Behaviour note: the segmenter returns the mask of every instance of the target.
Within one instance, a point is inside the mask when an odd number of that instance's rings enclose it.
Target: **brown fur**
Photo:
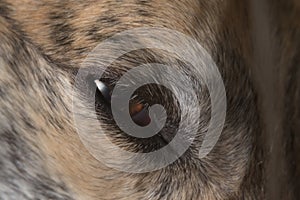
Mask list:
[[[131,0],[119,1],[107,0],[103,1],[89,0],[85,1],[33,0],[0,0],[0,51],[2,59],[0,81],[0,102],[1,112],[0,133],[1,139],[0,156],[3,162],[0,166],[1,183],[7,186],[0,190],[0,197],[14,199],[156,199],[299,199],[299,173],[299,128],[300,73],[299,69],[300,47],[300,4],[296,1],[282,1],[272,2],[266,1],[263,7],[259,1],[218,0],[206,1],[187,0],[183,1],[152,0],[146,1]],[[130,174],[110,169],[90,155],[79,139],[73,122],[72,103],[74,76],[87,54],[100,42],[118,32],[136,27],[167,27],[184,33],[198,40],[213,57],[218,66],[224,80],[227,98],[227,114],[225,128],[216,146],[208,156],[200,160],[191,152],[168,167],[154,172],[141,174]],[[114,64],[112,71],[117,72],[133,67],[140,63],[156,60],[166,63],[178,62],[166,53],[154,50],[136,52],[126,55]],[[13,156],[13,145],[20,151],[18,156]],[[125,140],[119,139],[124,146],[132,147]]]

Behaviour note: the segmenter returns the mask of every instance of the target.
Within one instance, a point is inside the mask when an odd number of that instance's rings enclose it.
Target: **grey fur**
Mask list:
[[[254,10],[260,6],[258,0],[252,8],[249,2],[236,0],[186,1],[102,1],[59,1],[53,0],[17,2],[13,0],[0,0],[0,162],[0,199],[143,199],[147,200],[170,199],[299,199],[299,157],[297,153],[299,149],[299,82],[300,78],[299,67],[300,40],[299,3],[293,0],[272,2],[266,1],[266,6],[258,12],[267,11],[260,19]],[[199,145],[209,119],[210,108],[207,90],[201,91],[202,123],[198,138],[184,156],[170,166],[155,172],[140,174],[129,174],[109,169],[89,155],[79,140],[73,123],[72,102],[74,77],[83,59],[99,42],[119,31],[145,25],[173,28],[197,39],[212,55],[218,66],[223,77],[227,95],[227,116],[224,130],[216,146],[208,156],[202,159],[195,157],[196,150]],[[111,70],[106,75],[111,86],[124,71],[140,64],[155,61],[171,65],[175,63],[186,70],[189,66],[179,61],[167,53],[153,49],[138,51],[125,55],[111,66]],[[116,144],[133,151],[148,151],[158,147],[144,141],[130,140],[119,131],[106,111],[106,107],[100,104],[101,117],[100,121]],[[258,46],[266,42],[265,51],[272,49],[278,54],[262,56]],[[272,75],[266,87],[259,71],[265,64],[268,68],[263,75]],[[153,95],[163,103],[168,104],[169,93],[163,98],[160,90]],[[279,124],[280,129],[273,128],[273,116]],[[275,106],[270,106],[273,102],[273,96],[278,98]],[[267,26],[259,33],[260,23]],[[176,109],[171,110],[176,122]],[[169,134],[174,130],[170,128],[163,131]],[[264,39],[264,35],[271,35],[268,41]],[[199,80],[191,75],[196,85]],[[273,129],[277,134],[273,137]]]

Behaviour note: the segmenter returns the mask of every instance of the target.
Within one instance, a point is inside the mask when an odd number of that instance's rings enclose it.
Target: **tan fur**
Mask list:
[[[190,0],[180,1],[154,0],[144,3],[132,0],[120,1],[104,0],[70,1],[48,0],[37,1],[29,0],[0,0],[0,6],[8,8],[8,16],[0,16],[0,39],[10,35],[20,41],[25,41],[25,47],[37,62],[31,66],[24,64],[27,58],[20,58],[20,64],[13,65],[23,76],[26,87],[26,91],[19,88],[20,81],[5,60],[1,69],[0,84],[9,85],[7,95],[11,102],[0,99],[0,107],[16,114],[14,120],[6,113],[4,118],[16,127],[17,131],[41,158],[39,161],[50,178],[65,185],[67,189],[66,193],[73,199],[150,199],[203,199],[207,200],[222,199],[281,199],[287,194],[286,199],[297,199],[298,182],[291,177],[299,177],[298,161],[288,143],[291,134],[299,131],[299,107],[296,103],[299,99],[299,70],[295,69],[295,76],[290,71],[295,67],[300,50],[299,39],[300,31],[298,1],[291,2],[293,10],[292,14],[280,11],[280,5],[286,5],[281,0],[275,5],[270,5],[270,28],[265,28],[275,37],[270,39],[269,45],[277,44],[278,53],[270,55],[267,61],[260,61],[266,57],[257,54],[261,40],[255,41],[260,36],[255,27],[260,21],[252,22],[255,13],[251,13],[251,2],[232,0],[225,1],[221,0],[203,1]],[[191,36],[203,45],[216,61],[223,77],[227,92],[228,109],[226,125],[222,135],[214,150],[205,159],[190,162],[175,163],[168,167],[154,172],[141,174],[132,174],[121,172],[108,168],[89,153],[80,140],[73,121],[72,104],[72,97],[79,98],[73,91],[74,77],[82,61],[97,44],[118,32],[132,28],[145,26],[171,28]],[[154,51],[132,54],[130,56],[142,55],[135,60],[149,62],[152,57],[169,62],[173,61],[166,53]],[[122,65],[130,68],[137,64],[122,58],[113,70],[123,70]],[[19,114],[18,111],[26,111],[29,121],[33,121],[35,129],[28,127]],[[3,56],[14,51],[12,41],[8,38]],[[269,65],[271,70],[264,71],[269,78],[260,74],[265,62]],[[294,149],[299,149],[298,136],[295,135]],[[294,169],[289,164],[289,160],[297,160]],[[46,97],[53,98],[55,108]],[[47,92],[43,84],[50,86],[51,90]],[[34,74],[35,68],[40,70],[39,75]],[[289,118],[293,123],[287,130]],[[276,134],[276,139],[272,140],[273,130]],[[292,91],[288,93],[288,87],[292,87]],[[265,80],[271,81],[264,86]],[[290,95],[286,101],[284,95]],[[276,128],[271,122],[277,123]],[[272,69],[273,64],[279,64]],[[55,121],[49,121],[51,116]],[[266,46],[265,51],[271,50]],[[51,85],[45,81],[50,80]],[[277,57],[281,57],[277,63]]]

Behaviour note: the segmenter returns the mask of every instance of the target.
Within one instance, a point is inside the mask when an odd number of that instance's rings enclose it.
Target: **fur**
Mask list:
[[[207,200],[222,199],[296,199],[300,198],[299,187],[299,151],[300,111],[299,104],[300,78],[299,61],[300,55],[300,4],[295,0],[273,2],[269,1],[211,0],[207,1],[197,0],[172,1],[162,0],[114,0],[95,1],[55,0],[0,0],[0,136],[0,199],[143,199],[147,200],[170,199],[203,199]],[[140,174],[131,174],[110,169],[90,155],[80,140],[73,121],[72,98],[82,98],[73,91],[74,78],[83,60],[92,49],[103,40],[123,30],[144,26],[153,27],[164,27],[177,30],[190,36],[200,42],[211,55],[219,68],[225,84],[227,100],[227,113],[225,126],[216,146],[205,158],[199,159],[191,147],[184,156],[171,165],[158,171]],[[143,63],[155,61],[168,64],[176,63],[183,69],[189,68],[165,52],[153,49],[128,53],[111,66],[111,71],[106,75],[111,79],[111,85],[126,70]],[[131,140],[119,136],[119,132],[109,120],[109,115],[105,115],[101,122],[111,136],[111,140],[133,151],[145,150],[139,141]],[[210,108],[208,98],[203,98],[202,108],[205,112],[202,122],[208,122]],[[163,103],[168,104],[158,91],[154,96]],[[208,97],[207,91],[203,90],[202,96]],[[199,145],[200,139],[195,141],[194,146]],[[195,76],[195,84],[200,84]],[[167,128],[166,133],[172,132]],[[172,109],[170,113],[176,115]]]

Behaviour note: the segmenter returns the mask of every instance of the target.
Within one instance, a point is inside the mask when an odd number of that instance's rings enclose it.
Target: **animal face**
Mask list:
[[[11,199],[141,199],[149,200],[168,199],[296,199],[299,195],[297,190],[299,176],[297,151],[299,147],[299,66],[299,3],[295,1],[264,1],[210,0],[160,1],[156,0],[122,1],[24,0],[18,1],[0,0],[0,108],[0,177],[0,197]],[[199,156],[200,147],[205,147],[205,156]],[[115,118],[120,113],[128,113],[128,117]],[[137,128],[136,135],[128,134],[133,127]],[[132,91],[126,100],[122,99],[127,91]],[[162,149],[167,149],[162,153],[149,156]]]

